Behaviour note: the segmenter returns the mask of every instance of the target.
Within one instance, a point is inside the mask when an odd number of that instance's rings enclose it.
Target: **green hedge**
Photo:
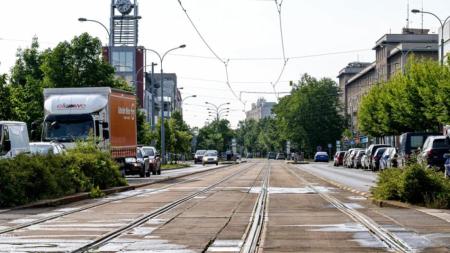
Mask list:
[[[398,169],[394,168],[385,170],[379,173],[378,183],[376,187],[372,188],[372,193],[375,198],[389,200],[396,200],[413,204],[422,205],[433,208],[450,208],[450,181],[444,178],[443,174],[432,169],[428,169],[419,164],[411,164],[402,169]]]
[[[0,160],[0,207],[7,207],[20,205],[44,199],[54,198],[81,192],[88,191],[95,187],[102,189],[118,186],[126,185],[126,181],[121,176],[119,170],[119,166],[113,161],[108,153],[102,152],[96,149],[94,145],[80,143],[74,150],[69,151],[64,155],[48,155],[44,156],[38,155],[21,155],[12,159],[4,159]]]

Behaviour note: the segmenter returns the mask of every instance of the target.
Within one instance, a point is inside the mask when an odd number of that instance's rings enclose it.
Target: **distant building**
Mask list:
[[[161,114],[161,108],[163,108],[164,116],[170,118],[173,112],[177,110],[181,112],[181,94],[177,86],[177,77],[175,73],[164,73],[163,76],[163,99],[165,105],[161,106],[161,94],[160,81],[161,73],[154,73],[153,78],[153,84],[151,81],[151,74],[147,75],[145,88],[144,111],[147,116],[147,121],[151,123],[152,116],[154,117],[156,123]],[[152,85],[157,88],[153,89],[154,93],[154,97],[155,101],[152,103]],[[152,115],[152,105],[154,106],[154,115]]]
[[[376,41],[374,48],[376,55],[376,60],[371,63],[366,63],[358,62],[348,64],[345,68],[341,70],[338,76],[342,95],[341,99],[345,112],[350,117],[351,129],[357,133],[357,119],[358,111],[361,100],[374,84],[388,81],[396,72],[403,71],[408,61],[412,54],[420,58],[429,58],[438,60],[438,35],[434,34],[428,34],[429,30],[425,29],[420,29],[404,28],[401,34],[386,34]]]
[[[251,110],[246,112],[246,119],[253,119],[257,121],[264,118],[269,117],[273,117],[274,115],[272,111],[273,106],[277,104],[274,102],[268,102],[263,98],[259,98],[256,103],[252,103],[252,108]]]

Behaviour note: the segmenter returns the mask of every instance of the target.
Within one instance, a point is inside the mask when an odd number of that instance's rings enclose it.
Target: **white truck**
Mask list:
[[[127,157],[136,157],[137,140],[136,111],[136,96],[132,93],[107,87],[86,87],[84,88],[48,88],[44,89],[44,107],[45,115],[43,124],[42,141],[56,141],[62,143],[69,149],[74,146],[76,140],[84,140],[88,138],[90,134],[94,135],[98,141],[98,146],[103,149],[111,151],[112,157],[121,162]]]
[[[21,153],[30,153],[29,138],[28,133],[27,126],[24,122],[8,121],[0,121],[0,158],[9,158],[14,157]]]

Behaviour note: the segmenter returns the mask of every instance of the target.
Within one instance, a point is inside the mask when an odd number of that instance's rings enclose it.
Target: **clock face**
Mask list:
[[[132,5],[130,0],[117,0],[116,3],[116,7],[120,13],[124,14],[129,14],[132,8]]]

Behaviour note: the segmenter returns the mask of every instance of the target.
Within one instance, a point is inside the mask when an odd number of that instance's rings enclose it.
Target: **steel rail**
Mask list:
[[[193,178],[189,178],[185,180],[172,184],[167,185],[159,188],[148,190],[141,190],[135,194],[129,195],[119,198],[112,199],[104,201],[98,203],[94,203],[77,209],[64,212],[36,220],[11,227],[0,229],[0,235],[10,232],[42,223],[48,221],[72,214],[90,209],[107,204],[138,196],[143,194],[147,194],[152,192],[156,192],[162,190],[181,184],[191,181],[213,174],[217,168],[214,168],[200,172],[201,175]],[[203,172],[210,172],[204,175]],[[190,174],[185,175],[190,177]],[[170,181],[170,179],[166,181],[164,182]],[[158,181],[154,183],[159,183]],[[229,166],[232,167],[234,166]]]
[[[146,214],[119,228],[99,237],[93,241],[81,247],[69,252],[74,253],[78,253],[87,252],[98,248],[104,245],[108,242],[117,237],[128,231],[145,223],[149,220],[169,211],[178,206],[190,200],[199,195],[209,191],[214,188],[218,185],[246,171],[257,164],[252,164],[249,166],[245,167],[230,175],[216,182],[201,190],[187,196],[174,201],[156,210]]]
[[[347,206],[342,202],[336,198],[328,194],[321,192],[307,180],[300,176],[293,170],[291,165],[286,166],[291,169],[291,173],[301,181],[306,184],[308,188],[309,188],[325,200],[332,204],[332,205],[358,223],[362,225],[367,228],[370,233],[376,238],[382,242],[389,248],[397,252],[415,252],[405,241],[395,235],[382,227],[377,223],[369,217],[358,211]]]
[[[271,167],[270,162],[268,162],[266,172],[262,186],[256,203],[253,209],[252,216],[251,216],[249,225],[246,230],[247,231],[244,242],[241,248],[240,252],[243,253],[257,252],[258,246],[260,239],[262,230],[264,223],[265,213],[267,205],[268,199],[268,191]]]

